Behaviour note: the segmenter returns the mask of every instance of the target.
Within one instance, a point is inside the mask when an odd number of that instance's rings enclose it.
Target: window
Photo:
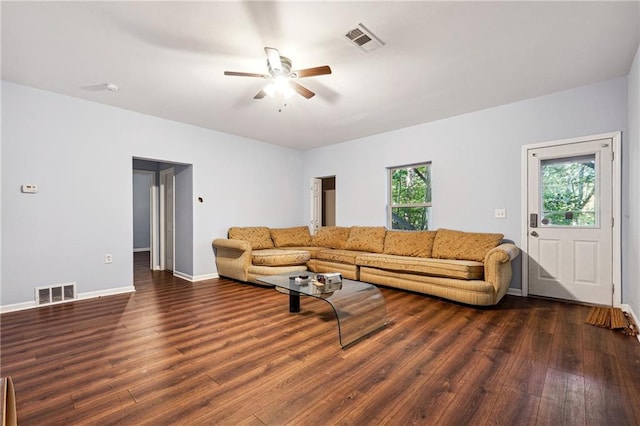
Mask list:
[[[593,227],[598,226],[596,202],[598,195],[596,189],[596,154],[582,156],[545,160],[540,163],[541,170],[542,212],[542,225],[555,226],[570,226]]]
[[[431,213],[431,162],[412,165],[389,168],[389,201],[387,217],[389,229],[410,230],[428,230]]]

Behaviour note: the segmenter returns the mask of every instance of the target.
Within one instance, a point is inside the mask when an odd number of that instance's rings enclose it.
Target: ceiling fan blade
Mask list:
[[[316,94],[303,86],[293,81],[289,81],[289,83],[296,92],[302,96],[308,99],[314,96]]]
[[[260,99],[264,98],[267,94],[264,90],[260,90],[254,97],[254,99]]]
[[[293,71],[292,74],[295,74],[299,78],[309,77],[322,75],[331,74],[332,72],[330,66],[324,65],[326,66],[322,66]]]
[[[264,49],[270,66],[273,71],[277,74],[281,73],[283,68],[282,67],[279,51],[275,48],[265,47]]]
[[[226,71],[225,70],[224,75],[229,76],[235,76],[250,77],[269,78],[269,76],[264,74],[250,73],[242,72]]]

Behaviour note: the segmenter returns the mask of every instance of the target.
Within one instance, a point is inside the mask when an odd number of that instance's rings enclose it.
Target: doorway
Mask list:
[[[322,226],[336,226],[336,179],[334,175],[329,177],[311,178],[311,216],[310,221],[312,235]]]
[[[133,204],[134,238],[134,252],[148,251],[149,268],[153,270],[164,270],[189,275],[193,272],[190,268],[192,256],[192,223],[189,219],[192,215],[192,204],[188,202],[192,197],[192,180],[191,165],[186,165],[133,158],[134,178]],[[138,217],[142,216],[139,211],[146,208],[148,212],[148,217],[146,221],[148,240],[146,247],[137,247],[141,244],[136,242],[136,234],[146,225],[141,225]],[[136,189],[136,180],[139,175],[148,176],[145,190]],[[177,254],[176,245],[184,248]]]
[[[523,296],[528,294],[600,305],[621,304],[621,271],[619,247],[620,241],[619,217],[620,213],[620,175],[619,158],[620,133],[557,141],[523,147],[523,203],[525,215],[523,219],[523,244],[527,255],[523,267]]]

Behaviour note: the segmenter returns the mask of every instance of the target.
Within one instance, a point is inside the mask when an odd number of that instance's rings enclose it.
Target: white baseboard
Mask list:
[[[8,312],[17,311],[28,309],[36,307],[35,302],[36,301],[32,301],[30,302],[26,302],[14,304],[0,306],[0,313],[4,313]]]
[[[151,251],[150,247],[145,247],[147,248],[134,248],[133,250],[134,254],[136,252],[149,252]]]
[[[136,291],[134,286],[126,286],[124,287],[112,288],[110,289],[92,292],[78,293],[78,298],[75,300],[82,300],[87,299],[107,296],[114,295],[118,294],[131,293]]]
[[[77,298],[45,305],[36,305],[34,301],[20,303],[0,306],[0,313],[4,313],[9,312],[29,309],[41,307],[50,306],[82,300],[107,296],[135,292],[135,286],[127,286],[125,287],[121,287],[98,291],[82,293],[78,293]]]
[[[521,289],[515,288],[508,288],[507,294],[510,295],[522,297],[523,296],[522,291]]]
[[[630,314],[634,321],[636,325],[640,327],[640,322],[637,315],[634,312],[630,305],[626,304],[623,304],[619,306],[622,310]],[[635,337],[640,341],[640,334],[639,334]]]
[[[177,271],[173,271],[173,275],[179,278],[186,280],[190,282],[197,282],[212,279],[219,278],[219,275],[216,273],[206,274],[202,275],[194,276]]]
[[[201,275],[194,277],[194,282],[204,281],[207,280],[219,278],[219,274],[215,273],[210,273],[212,274],[207,274]]]

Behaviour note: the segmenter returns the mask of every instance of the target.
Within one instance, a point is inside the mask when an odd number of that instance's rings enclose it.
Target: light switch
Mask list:
[[[502,219],[506,218],[506,209],[495,209],[494,212],[494,218],[497,218]]]

